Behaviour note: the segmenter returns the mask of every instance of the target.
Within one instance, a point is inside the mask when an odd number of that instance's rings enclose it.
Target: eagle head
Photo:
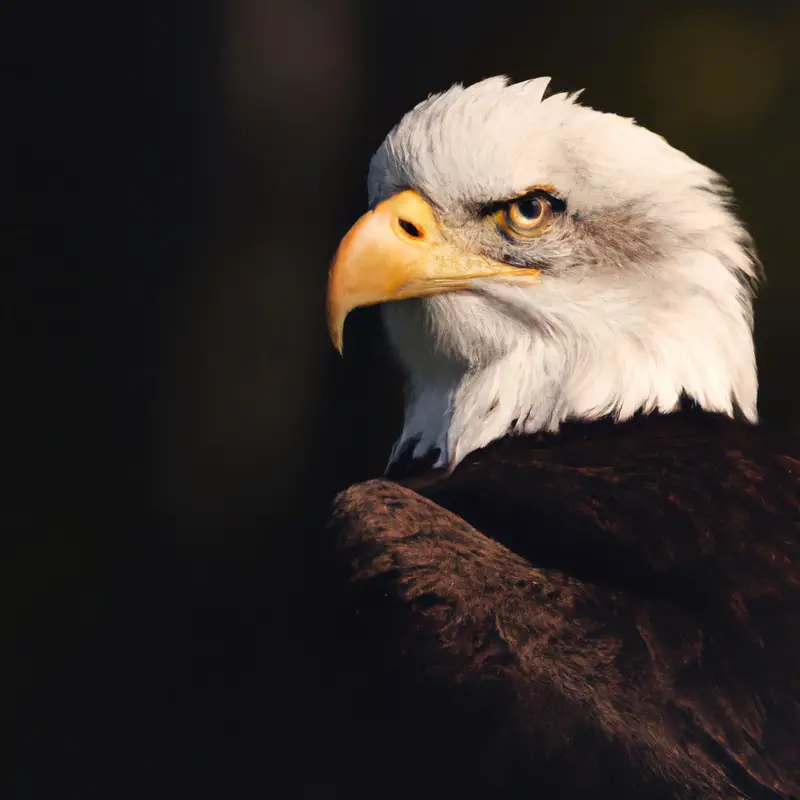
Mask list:
[[[753,289],[759,270],[747,232],[729,208],[730,195],[721,177],[633,121],[578,104],[578,94],[545,94],[548,77],[515,84],[497,76],[465,88],[459,84],[418,104],[390,131],[372,159],[368,176],[369,210],[346,234],[331,265],[328,290],[329,325],[334,344],[341,350],[344,320],[354,307],[380,303],[389,338],[407,377],[406,422],[390,459],[411,447],[416,457],[438,449],[438,465],[453,467],[467,454],[506,434],[554,430],[566,419],[590,420],[609,415],[622,420],[638,412],[673,411],[686,394],[704,409],[756,419],[757,380],[752,332]]]

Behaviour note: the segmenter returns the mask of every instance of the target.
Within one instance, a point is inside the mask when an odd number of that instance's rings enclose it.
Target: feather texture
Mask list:
[[[800,798],[800,523],[800,462],[796,445],[778,445],[761,427],[696,410],[666,415],[639,416],[627,422],[602,421],[565,426],[561,434],[505,438],[466,458],[451,475],[436,470],[398,482],[380,480],[354,486],[337,498],[331,524],[351,579],[351,614],[342,617],[358,630],[360,673],[350,701],[365,717],[361,756],[387,748],[392,759],[404,755],[396,796],[413,785],[416,797],[481,796],[488,791],[525,789],[535,797],[694,798]],[[395,687],[390,699],[377,703],[378,685]]]
[[[468,87],[456,86],[419,104],[402,118],[372,158],[368,183],[371,206],[401,189],[416,189],[435,207],[445,238],[465,252],[479,251],[501,261],[528,263],[543,272],[540,284],[524,287],[489,278],[476,283],[472,290],[383,306],[390,340],[408,377],[405,424],[389,463],[412,442],[417,456],[437,448],[441,465],[453,466],[469,453],[506,434],[556,430],[564,419],[595,419],[611,414],[622,420],[641,410],[672,411],[686,393],[707,410],[731,414],[737,409],[756,421],[757,379],[752,333],[753,285],[760,272],[749,235],[730,208],[731,194],[720,176],[632,120],[583,106],[574,94],[543,97],[549,78],[509,85],[504,78],[492,78]],[[520,195],[533,186],[548,186],[565,202],[567,210],[543,235],[530,242],[510,243],[481,221],[480,206]]]

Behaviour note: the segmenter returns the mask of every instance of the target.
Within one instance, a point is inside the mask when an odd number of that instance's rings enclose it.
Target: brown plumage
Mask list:
[[[467,457],[452,474],[429,472],[395,481],[376,480],[354,486],[337,497],[330,526],[344,570],[345,602],[337,608],[336,634],[342,655],[336,687],[353,730],[351,796],[408,797],[484,797],[500,790],[535,798],[800,798],[800,453],[796,445],[775,439],[759,426],[686,407],[679,413],[564,425],[558,434],[506,437]]]

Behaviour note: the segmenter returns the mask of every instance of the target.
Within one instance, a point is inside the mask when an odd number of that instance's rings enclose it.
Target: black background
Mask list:
[[[6,2],[0,12],[3,149],[2,193],[3,339],[4,452],[10,475],[4,481],[0,621],[4,663],[0,709],[14,744],[3,746],[10,797],[262,797],[276,779],[312,770],[320,751],[334,752],[338,731],[298,722],[315,716],[309,697],[281,683],[288,672],[302,675],[314,637],[313,612],[297,627],[327,506],[335,490],[381,472],[401,418],[399,384],[372,310],[358,311],[347,324],[347,359],[341,362],[325,337],[324,296],[327,264],[340,236],[364,208],[367,159],[400,114],[431,92],[501,72],[519,79],[551,74],[558,90],[586,87],[585,103],[635,118],[730,178],[767,269],[757,325],[762,417],[779,430],[799,429],[796,308],[800,293],[796,242],[800,112],[800,6],[796,3],[687,2],[456,3],[332,0],[127,3]]]

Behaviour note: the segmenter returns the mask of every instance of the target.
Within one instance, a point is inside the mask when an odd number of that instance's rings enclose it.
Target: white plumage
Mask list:
[[[749,420],[756,421],[757,378],[752,332],[752,283],[759,273],[748,234],[728,207],[729,193],[720,177],[631,120],[578,105],[576,95],[557,94],[543,99],[547,77],[512,85],[499,76],[465,88],[456,86],[419,104],[390,132],[372,160],[369,177],[370,206],[407,187],[421,193],[436,211],[446,240],[466,251],[494,248],[474,219],[478,207],[517,196],[533,186],[548,186],[567,203],[563,221],[529,245],[543,273],[538,285],[519,285],[500,279],[484,278],[465,291],[387,304],[382,308],[389,335],[408,378],[404,429],[392,453],[392,460],[412,442],[417,457],[434,448],[440,449],[439,465],[455,466],[466,454],[506,434],[553,430],[565,419],[594,419],[610,413],[623,420],[639,410],[673,410],[684,392],[704,408],[733,415],[737,407]]]

